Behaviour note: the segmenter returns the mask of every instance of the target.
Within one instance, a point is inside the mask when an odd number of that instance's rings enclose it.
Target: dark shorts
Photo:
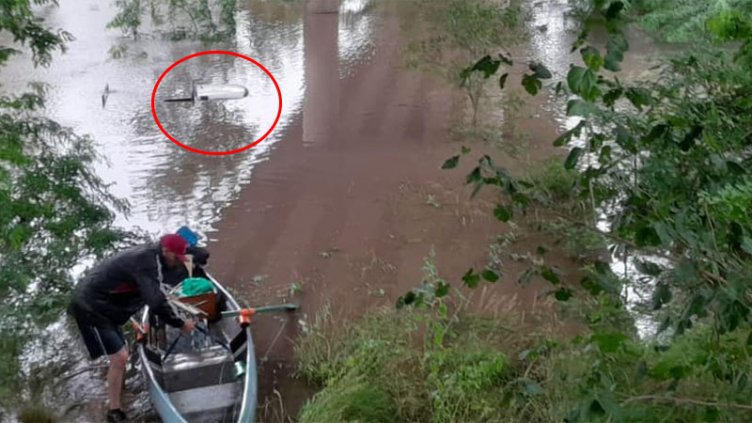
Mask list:
[[[125,339],[121,328],[109,328],[99,327],[78,323],[79,330],[91,358],[93,361],[103,355],[111,355],[120,351],[125,345]]]

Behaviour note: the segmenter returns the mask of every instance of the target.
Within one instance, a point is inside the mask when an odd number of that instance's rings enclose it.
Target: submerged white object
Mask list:
[[[194,102],[200,100],[224,100],[241,99],[248,96],[249,92],[247,88],[243,86],[235,84],[196,84],[195,81],[192,85],[191,97],[183,98],[170,98],[163,100],[167,102]]]
[[[194,88],[194,98],[197,100],[215,100],[238,99],[246,97],[249,93],[248,89],[240,85],[232,84],[213,85],[205,84],[197,84]]]

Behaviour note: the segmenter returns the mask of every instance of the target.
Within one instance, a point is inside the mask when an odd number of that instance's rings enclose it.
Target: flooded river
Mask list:
[[[106,26],[117,12],[112,1],[63,0],[58,7],[44,7],[41,14],[50,26],[67,30],[76,37],[65,54],[55,54],[50,68],[34,68],[28,55],[12,60],[0,73],[4,90],[14,93],[23,92],[30,81],[48,83],[47,114],[59,122],[93,138],[105,160],[96,168],[116,196],[129,200],[132,208],[129,216],[118,216],[117,225],[127,228],[140,228],[152,234],[187,224],[204,233],[211,233],[223,207],[233,200],[243,186],[249,182],[255,164],[267,160],[290,122],[300,113],[306,88],[306,72],[317,71],[305,68],[304,10],[301,3],[281,1],[238,2],[235,39],[212,43],[193,41],[165,41],[147,32],[135,41]],[[186,56],[204,50],[230,50],[255,59],[274,75],[282,94],[282,108],[280,122],[266,140],[241,154],[217,157],[194,154],[175,145],[159,130],[151,114],[150,99],[156,79],[174,62]],[[206,82],[239,84],[249,88],[250,94],[245,99],[211,103],[157,103],[157,113],[165,129],[184,144],[209,151],[229,150],[247,145],[269,129],[277,112],[278,98],[270,79],[257,67],[249,62],[228,56],[209,55],[189,60],[168,74],[160,85],[157,97],[177,97],[189,92],[192,78]],[[367,12],[370,0],[346,0],[342,3],[332,47],[336,49],[337,61],[326,68],[346,75],[351,66],[368,57],[372,18]],[[109,49],[122,45],[128,47],[123,57],[114,59]],[[102,95],[106,85],[110,90],[103,108]]]

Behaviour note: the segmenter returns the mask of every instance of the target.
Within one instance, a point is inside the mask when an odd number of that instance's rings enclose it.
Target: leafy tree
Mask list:
[[[752,3],[748,0],[687,0],[676,2],[668,2],[656,0],[634,0],[631,6],[631,11],[643,28],[670,42],[696,42],[698,35],[709,39],[713,36],[706,31],[709,20],[729,11],[750,10]]]
[[[0,318],[3,322],[0,331],[2,361],[0,394],[12,392],[16,355],[20,350],[22,336],[28,335],[36,323],[48,322],[59,317],[72,283],[72,269],[86,258],[99,256],[117,243],[132,235],[113,228],[114,211],[127,212],[127,204],[109,194],[106,185],[92,168],[97,156],[91,139],[77,134],[44,116],[44,95],[47,88],[35,83],[29,92],[19,95],[0,93],[0,297]],[[30,0],[12,0],[0,3],[0,31],[7,31],[13,35],[14,45],[0,47],[0,65],[4,65],[13,56],[22,55],[22,48],[28,48],[36,66],[48,66],[55,50],[64,51],[71,34],[43,26],[44,22],[33,14]],[[47,4],[46,0],[37,0],[36,4]]]

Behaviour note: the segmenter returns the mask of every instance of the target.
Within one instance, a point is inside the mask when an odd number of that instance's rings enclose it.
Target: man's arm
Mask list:
[[[193,256],[193,260],[194,264],[201,266],[205,266],[207,263],[210,256],[209,252],[206,248],[202,247],[195,246],[191,246],[187,248],[186,254],[189,254]]]
[[[144,266],[137,269],[135,277],[142,297],[152,312],[158,316],[169,325],[178,328],[184,327],[185,321],[176,315],[160,288],[158,280],[156,276],[157,272],[156,268],[150,270],[149,266]]]

